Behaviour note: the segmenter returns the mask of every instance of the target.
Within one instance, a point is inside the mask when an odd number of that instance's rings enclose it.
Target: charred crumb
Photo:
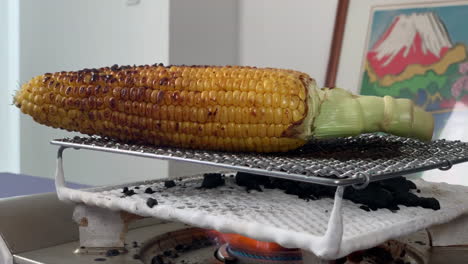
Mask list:
[[[346,188],[343,197],[354,202],[354,203],[363,204],[369,206],[369,208],[385,208],[394,207],[394,197],[390,191],[383,189],[378,186],[374,184],[369,184],[368,187],[363,190],[357,190],[353,188]]]
[[[413,186],[409,183],[411,182],[402,177],[397,177],[399,178],[395,178],[382,181],[378,182],[381,187],[391,192],[408,192]]]
[[[166,181],[165,180],[164,185],[166,188],[171,188],[176,186],[176,183],[172,180],[168,180],[170,181]]]
[[[432,197],[427,198],[423,197],[422,197],[418,199],[420,199],[420,205],[421,207],[429,209],[429,208],[435,210],[439,210],[440,208],[440,204],[438,200]]]
[[[153,189],[149,187],[145,189],[144,193],[148,194],[152,194],[156,192],[152,190]]]
[[[109,249],[111,250],[107,250],[105,255],[108,257],[111,257],[120,255],[120,252],[116,249]]]
[[[99,262],[103,262],[107,260],[106,258],[95,258],[94,261]]]
[[[152,208],[156,205],[158,205],[158,201],[156,199],[152,198],[148,198],[146,202],[146,203],[148,207]]]
[[[409,188],[413,190],[416,189],[417,189],[417,187],[415,183],[409,180],[406,180],[406,182],[409,186]]]
[[[397,193],[396,198],[397,202],[400,204],[407,206],[414,206],[412,207],[419,206],[428,209],[439,210],[440,208],[440,204],[437,199],[430,197],[432,198],[419,197],[416,195],[412,193]]]
[[[122,193],[125,193],[129,191],[129,188],[127,187],[123,187]]]
[[[128,190],[128,188],[126,192],[124,192],[124,194],[127,198],[127,196],[131,196],[135,194],[136,194],[134,190],[130,189],[132,190]]]
[[[201,186],[198,188],[209,189],[215,188],[225,184],[225,181],[221,173],[205,173],[203,176],[203,180]]]
[[[263,191],[261,187],[259,186],[261,185],[265,186],[270,184],[270,178],[265,176],[253,174],[242,172],[237,172],[235,179],[237,185],[241,186],[246,187],[246,191],[248,192],[251,190],[256,190],[261,192]]]

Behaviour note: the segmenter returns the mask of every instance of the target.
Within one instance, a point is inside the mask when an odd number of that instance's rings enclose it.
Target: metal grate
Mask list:
[[[437,140],[427,143],[412,139],[380,134],[366,134],[361,136],[311,142],[302,148],[291,152],[270,154],[248,153],[238,153],[207,151],[122,143],[108,138],[92,137],[77,137],[53,140],[51,144],[73,148],[93,150],[168,160],[174,160],[215,166],[232,170],[255,173],[275,177],[327,185],[340,186],[349,185],[381,180],[403,175],[438,168],[446,171],[454,164],[468,161],[468,143],[457,141]]]

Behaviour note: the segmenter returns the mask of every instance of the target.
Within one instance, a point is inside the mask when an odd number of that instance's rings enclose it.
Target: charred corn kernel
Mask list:
[[[112,137],[122,140],[137,140],[145,143],[170,146],[224,150],[270,152],[275,151],[287,151],[301,146],[311,137],[323,138],[335,136],[355,135],[364,132],[381,131],[424,139],[429,139],[432,132],[433,121],[431,116],[404,99],[353,96],[341,89],[315,89],[315,83],[308,75],[296,71],[276,69],[260,69],[248,67],[199,67],[154,65],[150,66],[114,66],[97,69],[39,75],[23,85],[14,98],[15,105],[39,123],[72,131]]]

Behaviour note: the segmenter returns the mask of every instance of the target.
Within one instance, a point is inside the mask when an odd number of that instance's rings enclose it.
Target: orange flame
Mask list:
[[[217,234],[221,241],[229,244],[233,248],[244,250],[260,252],[274,252],[295,251],[299,249],[285,248],[276,243],[272,242],[268,242],[260,241],[250,238],[237,234],[226,234],[218,232],[213,230],[213,234]]]

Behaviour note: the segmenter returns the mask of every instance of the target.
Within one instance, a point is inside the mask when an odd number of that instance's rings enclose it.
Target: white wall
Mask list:
[[[288,1],[280,0],[240,0],[240,41],[239,54],[240,64],[249,65],[289,68],[306,72],[316,79],[321,87],[324,83],[329,52],[334,24],[337,0],[330,1],[292,0]]]
[[[225,0],[221,1],[217,0],[171,0],[170,5],[170,51],[169,61],[171,64],[200,65],[222,65],[237,64],[238,60],[238,20],[239,16],[238,11],[238,0]]]
[[[71,1],[51,0],[21,0],[20,5],[20,44],[20,79],[23,83],[35,75],[51,72],[119,64],[146,64],[158,62],[168,63],[168,48],[169,0],[141,1],[139,5],[126,6],[126,0],[75,0]],[[168,166],[166,162],[91,152],[83,150],[78,151],[68,150],[65,154],[65,171],[67,180],[88,184],[111,184],[119,182],[154,178],[159,175],[167,176]],[[49,145],[50,139],[68,136],[72,134],[36,124],[29,116],[21,115],[21,172],[32,175],[52,177],[55,169],[55,159],[57,147]]]
[[[12,96],[18,87],[18,33],[19,20],[18,15],[18,2],[13,0],[0,1],[0,33],[2,37],[0,39],[0,171],[19,172],[19,112],[16,108],[12,106]]]

